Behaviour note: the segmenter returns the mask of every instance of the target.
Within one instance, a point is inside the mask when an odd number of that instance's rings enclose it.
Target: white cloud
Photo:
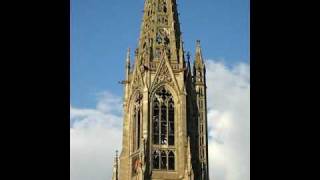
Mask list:
[[[206,61],[207,73],[207,78],[208,114],[208,118],[209,134],[210,138],[209,143],[209,163],[211,179],[220,180],[250,180],[250,68],[248,64],[242,63],[230,68],[228,68],[222,63],[210,60]]]
[[[228,68],[223,64],[209,59],[206,63],[207,71],[208,116],[209,134],[210,138],[209,143],[209,162],[211,179],[220,180],[250,180],[250,172],[250,102],[250,69],[249,65],[244,63]],[[111,179],[112,173],[113,157],[116,149],[120,150],[122,134],[122,117],[121,113],[122,109],[121,98],[115,96],[108,92],[102,92],[99,96],[96,108],[90,109],[83,109],[70,106],[70,119],[71,127],[70,131],[71,141],[70,147],[71,151],[70,167],[71,175],[70,180],[102,180]]]
[[[98,94],[98,98],[99,100],[97,104],[97,110],[101,111],[102,112],[106,113],[119,114],[117,115],[121,114],[122,110],[122,99],[119,97],[114,96],[113,94],[107,91]]]
[[[120,150],[122,130],[122,121],[121,112],[118,107],[121,106],[121,99],[107,92],[100,94],[96,109],[83,109],[70,107],[70,121],[71,125],[70,134],[70,180],[102,180],[111,179],[112,173],[113,158],[116,149]]]

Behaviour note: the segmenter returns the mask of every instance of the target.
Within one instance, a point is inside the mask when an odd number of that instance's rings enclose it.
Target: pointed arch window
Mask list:
[[[142,102],[142,95],[140,94],[138,94],[134,102],[133,115],[133,150],[134,151],[138,150],[140,148],[141,130],[142,110],[141,112]]]
[[[160,168],[159,163],[160,165],[160,156],[159,151],[154,151],[153,156],[153,168],[155,169],[159,169]]]
[[[161,86],[156,92],[152,98],[152,108],[151,112],[152,122],[151,121],[152,127],[152,149],[153,149],[152,158],[153,170],[175,170],[175,157],[174,152],[175,146],[174,148],[175,142],[175,105],[173,97],[171,93],[165,88]]]
[[[167,155],[165,151],[161,151],[161,170],[167,170]]]
[[[175,168],[175,156],[173,152],[174,151],[170,151],[168,155],[168,169],[170,170],[174,170]]]
[[[170,92],[165,89],[166,88],[161,88],[156,92],[154,98],[153,96],[152,118],[152,122],[153,144],[158,145],[158,144],[162,145],[166,145],[173,146],[174,144],[174,137],[175,133],[174,122],[174,114],[175,112],[174,107],[175,109],[173,98]]]

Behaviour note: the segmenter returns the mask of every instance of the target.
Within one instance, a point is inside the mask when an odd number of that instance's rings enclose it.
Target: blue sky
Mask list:
[[[71,0],[71,38],[70,42],[71,58],[71,105],[78,107],[92,107],[96,105],[97,95],[104,91],[108,91],[115,95],[122,96],[122,86],[116,83],[124,78],[124,63],[127,48],[135,49],[138,42],[144,0]],[[189,0],[177,0],[180,17],[181,28],[186,51],[190,51],[193,56],[195,49],[195,41],[200,38],[203,51],[203,55],[205,59],[223,60],[227,66],[231,66],[243,62],[248,62],[250,57],[249,45],[249,0],[199,0],[195,1]]]

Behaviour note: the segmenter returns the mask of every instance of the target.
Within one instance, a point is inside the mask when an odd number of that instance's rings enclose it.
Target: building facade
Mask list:
[[[113,180],[209,180],[208,161],[207,105],[206,90],[206,70],[201,51],[200,41],[197,41],[193,67],[191,67],[189,53],[185,54],[180,28],[176,0],[145,0],[143,19],[138,47],[135,51],[133,66],[131,63],[130,50],[127,51],[125,74],[126,79],[122,83],[124,87],[124,101],[123,106],[124,112],[122,149],[120,155],[116,155],[113,171]]]

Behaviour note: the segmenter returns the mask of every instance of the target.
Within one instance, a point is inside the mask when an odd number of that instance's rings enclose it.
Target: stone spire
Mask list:
[[[144,64],[152,61],[156,61],[160,59],[161,55],[166,48],[170,56],[170,62],[183,63],[179,61],[181,55],[179,54],[181,44],[180,37],[181,36],[180,27],[178,16],[176,0],[145,0],[144,12],[142,25],[138,48],[139,52],[138,59],[139,62]]]
[[[206,76],[206,70],[204,62],[202,55],[202,52],[200,44],[200,40],[197,40],[196,46],[196,50],[194,66],[194,74],[193,72],[194,78],[193,77],[194,83],[194,87],[196,92],[196,96],[195,100],[196,104],[196,107],[198,107],[198,113],[197,120],[199,131],[199,138],[198,136],[199,147],[198,152],[200,152],[199,155],[199,162],[197,171],[196,175],[202,177],[199,179],[205,180],[209,180],[208,151],[208,135],[207,126],[208,128],[207,119],[207,109]]]
[[[192,74],[191,73],[192,69],[191,71],[190,59],[190,55],[191,57],[190,52],[187,52],[187,56],[186,54],[187,58],[187,65],[188,73]]]
[[[182,38],[180,38],[180,42],[179,55],[179,62],[181,62],[182,67],[185,67],[186,66],[185,59],[185,52],[184,51]]]
[[[124,80],[121,82],[120,83],[124,85],[124,104],[125,106],[128,97],[127,97],[129,85],[129,81],[131,70],[130,54],[130,48],[128,48],[126,56],[125,69],[125,80]]]
[[[119,171],[118,156],[118,151],[116,151],[116,155],[114,159],[113,172],[112,180],[119,180]]]
[[[131,64],[130,59],[130,49],[129,47],[127,51],[126,62],[126,68],[125,66],[126,70],[126,80],[128,80],[130,72],[130,64],[131,66],[130,62]]]
[[[202,56],[202,52],[200,44],[200,40],[197,40],[196,45],[196,49],[195,60],[195,64],[196,68],[202,68],[200,69],[204,68],[204,64]]]
[[[201,84],[205,83],[205,72],[206,74],[205,66],[202,55],[202,52],[200,44],[200,40],[197,40],[196,45],[196,50],[194,66],[194,72],[193,74],[195,78],[194,77],[194,82],[197,84]]]

